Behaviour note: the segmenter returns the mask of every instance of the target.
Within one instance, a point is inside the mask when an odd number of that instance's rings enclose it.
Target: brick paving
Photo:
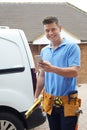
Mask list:
[[[78,86],[79,94],[79,96],[82,100],[82,104],[81,109],[83,112],[84,113],[80,115],[78,123],[79,125],[79,129],[77,130],[87,130],[87,123],[86,125],[87,121],[87,84],[81,84],[79,88]],[[38,127],[37,127],[31,130],[49,130],[48,123],[46,119],[46,122]]]

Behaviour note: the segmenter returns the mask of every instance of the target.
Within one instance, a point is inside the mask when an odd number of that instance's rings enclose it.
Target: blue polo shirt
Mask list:
[[[72,43],[66,39],[64,39],[62,43],[54,50],[53,49],[51,45],[49,45],[45,47],[41,50],[41,55],[43,60],[46,61],[50,62],[52,65],[57,66],[63,68],[65,68],[71,66],[80,66],[80,50],[79,46],[75,43]],[[51,72],[45,72],[45,90],[46,92],[55,96],[62,96],[67,95],[70,91],[77,90],[76,83],[76,77],[72,78],[70,78],[64,77],[55,73]]]

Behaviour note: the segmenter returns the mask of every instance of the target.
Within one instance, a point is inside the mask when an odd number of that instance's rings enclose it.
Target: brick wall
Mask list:
[[[87,83],[87,43],[83,44],[85,43],[81,43],[80,45],[79,43],[79,46],[81,50],[81,66],[78,77],[78,84],[85,83]],[[30,47],[33,54],[33,56],[37,54],[40,54],[41,47],[42,48],[46,45],[36,45],[30,44]]]
[[[79,73],[78,79],[78,83],[87,83],[87,43],[83,44],[82,42],[80,45],[79,43],[79,46],[81,50],[81,67]]]

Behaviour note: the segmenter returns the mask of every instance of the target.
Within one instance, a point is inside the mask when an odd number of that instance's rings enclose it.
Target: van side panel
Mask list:
[[[35,67],[34,66],[34,65],[31,52],[27,41],[25,36],[23,32],[16,29],[5,29],[1,30],[0,31],[0,73],[0,105],[9,106],[14,108],[21,112],[27,110],[33,103],[34,97],[32,79],[31,72],[31,68]]]

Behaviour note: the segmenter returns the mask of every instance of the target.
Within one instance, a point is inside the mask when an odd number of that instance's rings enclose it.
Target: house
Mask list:
[[[87,83],[87,62],[87,23],[87,13],[70,4],[70,3],[31,3],[30,2],[24,3],[2,3],[4,2],[0,3],[0,26],[8,26],[11,28],[18,28],[24,30],[25,33],[27,37],[29,43],[33,43],[33,42],[44,34],[43,29],[42,23],[41,23],[44,17],[49,16],[55,16],[59,18],[59,22],[63,27],[63,28],[70,36],[74,37],[80,41],[79,43],[76,43],[80,46],[81,50],[81,69],[78,78],[78,83]],[[35,54],[39,53],[42,47],[46,45],[36,45],[30,44],[33,54]]]

